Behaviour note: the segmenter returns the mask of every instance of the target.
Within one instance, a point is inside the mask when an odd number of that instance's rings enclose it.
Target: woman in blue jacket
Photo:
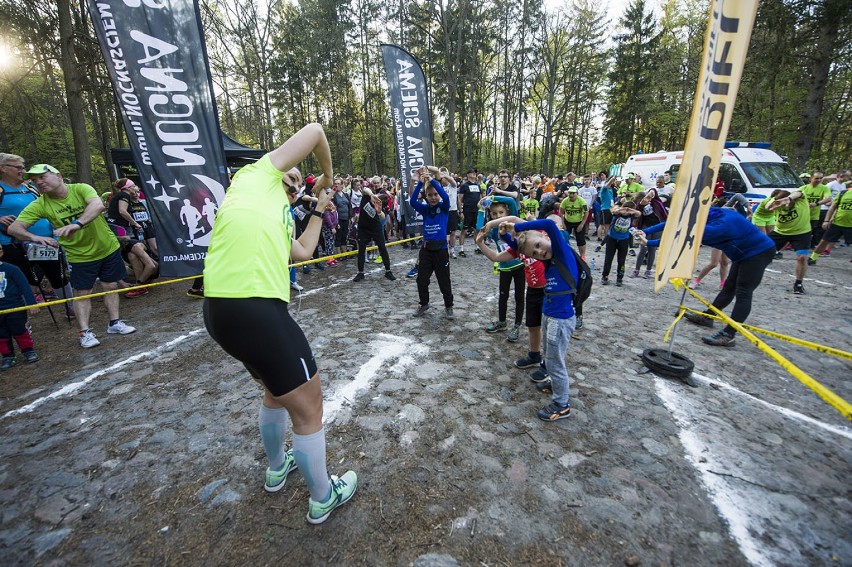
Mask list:
[[[729,274],[722,289],[711,304],[716,308],[722,310],[734,301],[731,319],[742,324],[750,314],[753,292],[761,282],[765,270],[775,256],[774,242],[744,216],[732,208],[714,208],[710,209],[701,244],[722,250],[732,262]],[[736,332],[729,324],[724,329],[713,335],[701,338],[708,345],[734,347],[734,336]],[[642,242],[647,242],[647,246],[659,246],[659,239],[647,240],[646,236],[662,232],[666,223],[664,222],[635,233]],[[689,313],[684,316],[689,321],[702,326],[713,327],[713,320],[698,314]],[[712,313],[708,308],[704,313]]]

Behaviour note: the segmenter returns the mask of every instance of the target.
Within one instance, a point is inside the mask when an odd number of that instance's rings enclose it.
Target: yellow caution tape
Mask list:
[[[852,421],[852,406],[832,391],[815,380],[755,336],[747,327],[733,320],[685,285],[682,279],[677,278],[671,281],[676,289],[683,287],[694,297],[716,314],[715,318],[724,322],[732,327],[776,362],[783,368],[808,387],[848,419]],[[806,342],[797,340],[797,345]],[[845,354],[850,354],[843,351],[836,351]],[[684,311],[688,309],[681,306]]]
[[[115,289],[102,292],[68,298],[59,299],[34,305],[30,305],[2,310],[0,310],[0,315],[41,308],[59,305],[83,299],[90,299],[118,293],[124,293],[135,290],[189,281],[194,280],[202,275],[198,275],[179,278],[169,280],[130,287],[122,288],[120,287]],[[299,267],[326,261],[332,259],[356,255],[358,250],[351,251],[309,260],[289,265],[291,267]],[[418,236],[402,240],[386,243],[386,247],[405,243],[417,240],[423,237]],[[365,249],[368,251],[378,250],[378,246],[372,246]]]

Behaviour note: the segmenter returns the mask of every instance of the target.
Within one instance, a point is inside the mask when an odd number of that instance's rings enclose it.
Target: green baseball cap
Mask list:
[[[32,166],[29,170],[24,173],[24,176],[27,178],[34,176],[39,175],[50,172],[53,173],[59,173],[59,170],[52,166],[48,164],[37,164]]]

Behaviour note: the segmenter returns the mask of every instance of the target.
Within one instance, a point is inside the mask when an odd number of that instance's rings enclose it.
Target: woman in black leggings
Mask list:
[[[732,264],[724,285],[711,304],[720,311],[735,301],[730,319],[743,324],[750,313],[753,293],[761,282],[766,268],[775,256],[775,244],[766,234],[733,208],[710,208],[701,244],[722,250],[730,259]],[[733,347],[736,330],[727,324],[724,329],[713,335],[701,338],[707,345]],[[665,226],[665,222],[633,234],[649,246],[659,246],[659,240],[647,240],[646,235],[661,232]],[[684,317],[691,322],[702,326],[713,327],[713,320],[702,315],[689,313]],[[708,308],[705,313],[712,313]]]
[[[264,392],[258,420],[260,435],[269,462],[264,489],[274,493],[282,488],[289,473],[298,467],[310,494],[307,520],[314,525],[325,521],[334,509],[350,499],[357,487],[357,475],[350,470],[338,478],[327,474],[322,391],[316,362],[302,330],[288,314],[290,295],[289,260],[308,260],[316,248],[322,223],[322,213],[331,198],[324,190],[332,181],[332,162],[327,140],[320,124],[311,124],[301,130],[279,147],[236,174],[217,216],[205,262],[204,280],[205,290],[204,319],[209,334],[227,353],[242,362],[252,377],[262,384]],[[291,206],[302,180],[302,174],[295,166],[311,154],[315,155],[324,173],[314,181],[318,208],[310,212],[304,233],[296,240]],[[290,420],[292,424],[292,449],[286,450],[285,440]]]

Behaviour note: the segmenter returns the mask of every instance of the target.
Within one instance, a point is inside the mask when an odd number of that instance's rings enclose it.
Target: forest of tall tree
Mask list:
[[[429,83],[437,163],[457,170],[475,167],[488,172],[502,166],[528,173],[600,170],[634,153],[682,148],[694,98],[710,0],[631,0],[622,14],[599,10],[600,2],[569,0],[556,10],[537,0],[199,0],[222,130],[245,145],[271,149],[307,122],[318,121],[325,126],[338,172],[397,174],[380,43],[402,45],[420,61]],[[23,155],[29,163],[51,162],[73,179],[105,185],[112,174],[108,148],[128,145],[98,45],[83,0],[6,0],[0,9],[0,150]],[[728,139],[768,142],[795,167],[831,170],[850,166],[852,150],[852,13],[848,0],[765,0],[761,2]]]

